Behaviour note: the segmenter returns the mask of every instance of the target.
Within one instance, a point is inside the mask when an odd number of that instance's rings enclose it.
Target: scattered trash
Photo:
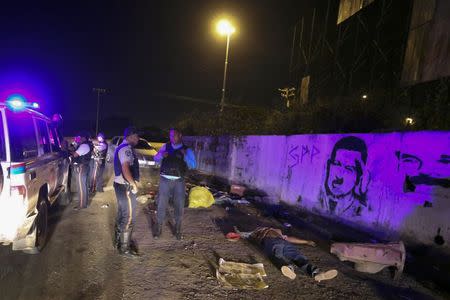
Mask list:
[[[267,276],[262,263],[252,264],[241,263],[235,262],[228,262],[221,258],[219,260],[219,267],[216,271],[216,277],[224,286],[233,288],[242,289],[260,290],[263,289],[268,288],[268,285],[264,282],[263,277]]]
[[[239,200],[235,201],[239,204],[245,205],[249,205],[250,203],[250,202],[244,199]]]
[[[283,223],[283,226],[287,228],[292,228],[292,225],[291,224],[286,222],[287,223]]]
[[[233,199],[229,197],[224,195],[225,196],[220,196],[222,197],[215,198],[215,204],[217,205],[221,205],[225,204],[234,205],[238,204],[245,205],[249,205],[250,203],[248,200],[244,199]]]
[[[105,204],[101,205],[101,208],[108,208],[109,206],[109,204]]]
[[[138,196],[136,200],[140,203],[142,204],[146,204],[150,199],[154,199],[153,198],[150,194],[148,194],[144,195]]]
[[[347,243],[336,243],[332,244],[330,252],[338,257],[342,261],[350,261],[355,263],[355,269],[358,271],[368,273],[376,273],[387,267],[391,266],[396,267],[395,279],[399,278],[403,271],[405,262],[406,254],[405,248],[403,242],[397,242],[399,243],[377,244]]]
[[[231,185],[230,189],[230,193],[233,194],[235,194],[241,197],[243,197],[246,190],[247,189],[243,186],[237,185]]]
[[[215,204],[217,205],[228,204],[232,204],[234,200],[230,198],[229,197],[224,195],[224,196],[219,197],[215,197]]]
[[[197,246],[196,242],[194,241],[191,242],[187,245],[186,245],[184,249],[187,250],[192,250],[196,248]]]
[[[239,240],[240,240],[241,237],[240,234],[239,234],[235,232],[230,232],[225,235],[227,236],[225,236],[228,241],[235,242]]]
[[[191,189],[189,195],[189,208],[196,208],[203,207],[207,208],[214,204],[215,200],[213,196],[210,191],[206,188],[204,187],[196,186]]]

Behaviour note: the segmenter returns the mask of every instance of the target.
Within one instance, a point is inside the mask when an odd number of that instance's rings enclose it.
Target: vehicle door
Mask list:
[[[38,150],[37,135],[33,118],[29,112],[22,112],[20,113],[7,110],[6,115],[9,141],[10,151],[11,165],[14,165],[18,163],[25,163],[24,173],[14,175],[10,167],[9,177],[10,176],[12,185],[19,185],[23,184],[26,188],[26,196],[28,200],[28,213],[33,213],[36,207],[39,193],[39,190],[43,183],[42,178],[38,176],[39,163],[37,159],[39,154]]]
[[[56,172],[57,176],[57,190],[62,189],[60,188],[65,188],[68,180],[68,173],[70,164],[67,152],[63,151],[62,148],[61,143],[58,137],[58,134],[55,127],[48,124],[49,132],[50,143],[52,151],[57,157],[57,162],[56,164],[57,168]]]
[[[50,200],[57,190],[58,184],[58,172],[57,174],[59,159],[58,153],[54,153],[52,152],[48,128],[46,120],[36,117],[34,119],[37,131],[38,145],[38,152],[39,150],[38,161],[37,176],[42,178],[44,182],[48,184],[48,192]]]

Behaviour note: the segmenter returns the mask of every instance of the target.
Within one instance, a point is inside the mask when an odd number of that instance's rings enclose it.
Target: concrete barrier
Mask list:
[[[272,196],[288,204],[369,232],[381,232],[387,240],[402,238],[422,244],[431,245],[448,251],[450,238],[450,132],[421,131],[417,132],[374,134],[320,134],[285,136],[206,137],[187,137],[185,141],[194,148],[197,157],[199,170],[212,175],[226,178],[232,182],[263,190]]]

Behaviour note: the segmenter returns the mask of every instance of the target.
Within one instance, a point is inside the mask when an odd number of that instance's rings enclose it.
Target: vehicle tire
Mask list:
[[[37,207],[38,213],[36,217],[33,232],[35,236],[35,246],[32,248],[27,250],[23,250],[24,253],[29,254],[37,254],[42,251],[46,244],[48,232],[48,205],[46,200],[40,199]]]
[[[39,202],[38,207],[38,214],[36,218],[36,247],[39,252],[41,252],[44,248],[47,241],[48,229],[48,208],[47,201],[43,200]]]

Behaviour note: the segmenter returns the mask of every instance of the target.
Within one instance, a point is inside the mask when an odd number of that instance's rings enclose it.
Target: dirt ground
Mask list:
[[[388,270],[375,275],[362,274],[353,270],[351,265],[341,262],[329,253],[329,244],[306,230],[294,229],[291,234],[316,241],[319,245],[315,248],[305,246],[300,249],[311,261],[322,269],[336,268],[340,273],[335,280],[319,283],[309,278],[300,276],[293,281],[283,277],[279,270],[254,246],[245,241],[229,242],[224,237],[224,232],[231,231],[234,224],[243,230],[250,230],[263,224],[282,228],[282,224],[271,218],[264,218],[258,210],[250,205],[226,209],[220,206],[214,206],[209,209],[186,209],[184,220],[184,239],[178,242],[172,235],[170,226],[164,227],[162,239],[153,240],[151,233],[152,220],[155,216],[152,204],[139,205],[134,235],[142,255],[135,259],[123,258],[112,246],[113,227],[116,210],[115,198],[112,188],[108,186],[105,193],[96,195],[88,209],[80,211],[73,210],[73,205],[53,209],[50,221],[51,236],[45,250],[36,256],[11,251],[9,247],[0,247],[0,299],[310,299],[444,299],[444,297],[424,287],[405,274],[398,283],[391,280]],[[268,275],[265,280],[269,287],[261,291],[232,290],[222,287],[214,276],[219,257],[231,261],[252,263],[263,262]]]

